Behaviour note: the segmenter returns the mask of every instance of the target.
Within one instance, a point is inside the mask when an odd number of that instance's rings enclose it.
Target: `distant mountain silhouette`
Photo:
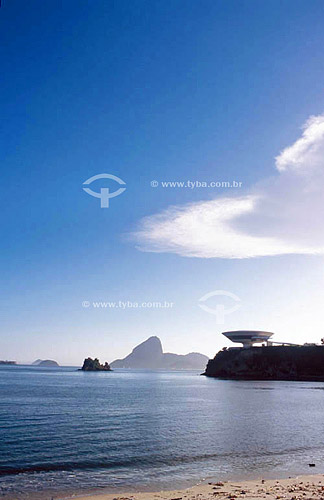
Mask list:
[[[50,367],[57,367],[59,366],[57,362],[53,360],[44,360],[38,359],[31,364],[35,366]]]
[[[33,365],[39,365],[40,361],[41,362],[43,361],[40,359],[35,360],[32,364]]]
[[[114,361],[109,365],[113,368],[148,369],[163,369],[176,370],[195,369],[200,370],[205,368],[208,361],[208,357],[199,353],[192,353],[185,355],[180,355],[169,353],[163,353],[162,345],[160,340],[157,336],[152,336],[142,343],[135,347],[131,353],[123,359],[119,359]]]

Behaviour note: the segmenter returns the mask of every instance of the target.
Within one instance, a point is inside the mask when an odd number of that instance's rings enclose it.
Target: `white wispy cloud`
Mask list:
[[[303,171],[317,168],[318,166],[323,167],[324,163],[323,155],[324,145],[324,115],[320,115],[318,116],[311,116],[304,125],[302,137],[296,141],[293,145],[284,149],[276,159],[276,163],[277,169],[281,172],[286,171],[290,169],[298,173],[298,170]]]
[[[173,253],[188,257],[213,258],[246,258],[287,254],[324,254],[324,115],[310,117],[303,128],[302,137],[281,152],[274,160],[278,174],[252,187],[246,195],[238,197],[220,197],[214,200],[170,207],[163,212],[146,217],[140,221],[138,229],[133,235],[142,251]]]

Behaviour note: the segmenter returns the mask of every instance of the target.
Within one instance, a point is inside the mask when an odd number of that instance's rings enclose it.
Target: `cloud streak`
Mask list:
[[[310,117],[304,125],[301,137],[293,144],[282,151],[275,159],[276,175],[252,187],[245,196],[235,197],[220,197],[213,200],[170,207],[163,212],[146,217],[140,221],[138,229],[133,235],[140,250],[152,252],[166,252],[188,257],[237,259],[292,254],[324,255],[324,115]]]

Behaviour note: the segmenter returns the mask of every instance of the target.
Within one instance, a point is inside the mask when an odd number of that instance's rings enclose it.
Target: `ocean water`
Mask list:
[[[124,491],[167,489],[190,486],[202,480],[253,477],[280,477],[324,471],[324,443],[323,434],[324,412],[324,383],[302,382],[262,382],[217,380],[200,376],[197,372],[116,371],[109,373],[84,373],[72,368],[44,368],[17,366],[1,366],[0,371],[0,496],[17,499],[62,498],[64,492],[87,492],[91,490]],[[316,468],[309,469],[309,463],[316,463]]]

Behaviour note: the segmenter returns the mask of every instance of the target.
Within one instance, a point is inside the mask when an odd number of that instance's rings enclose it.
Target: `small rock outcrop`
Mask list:
[[[105,364],[100,364],[99,359],[97,358],[93,359],[89,357],[85,359],[83,365],[81,369],[83,371],[112,371],[108,363],[106,361]]]
[[[324,381],[324,346],[316,345],[292,346],[273,346],[225,349],[217,353],[214,359],[209,360],[204,375],[211,377],[241,380],[275,380],[308,381]]]

